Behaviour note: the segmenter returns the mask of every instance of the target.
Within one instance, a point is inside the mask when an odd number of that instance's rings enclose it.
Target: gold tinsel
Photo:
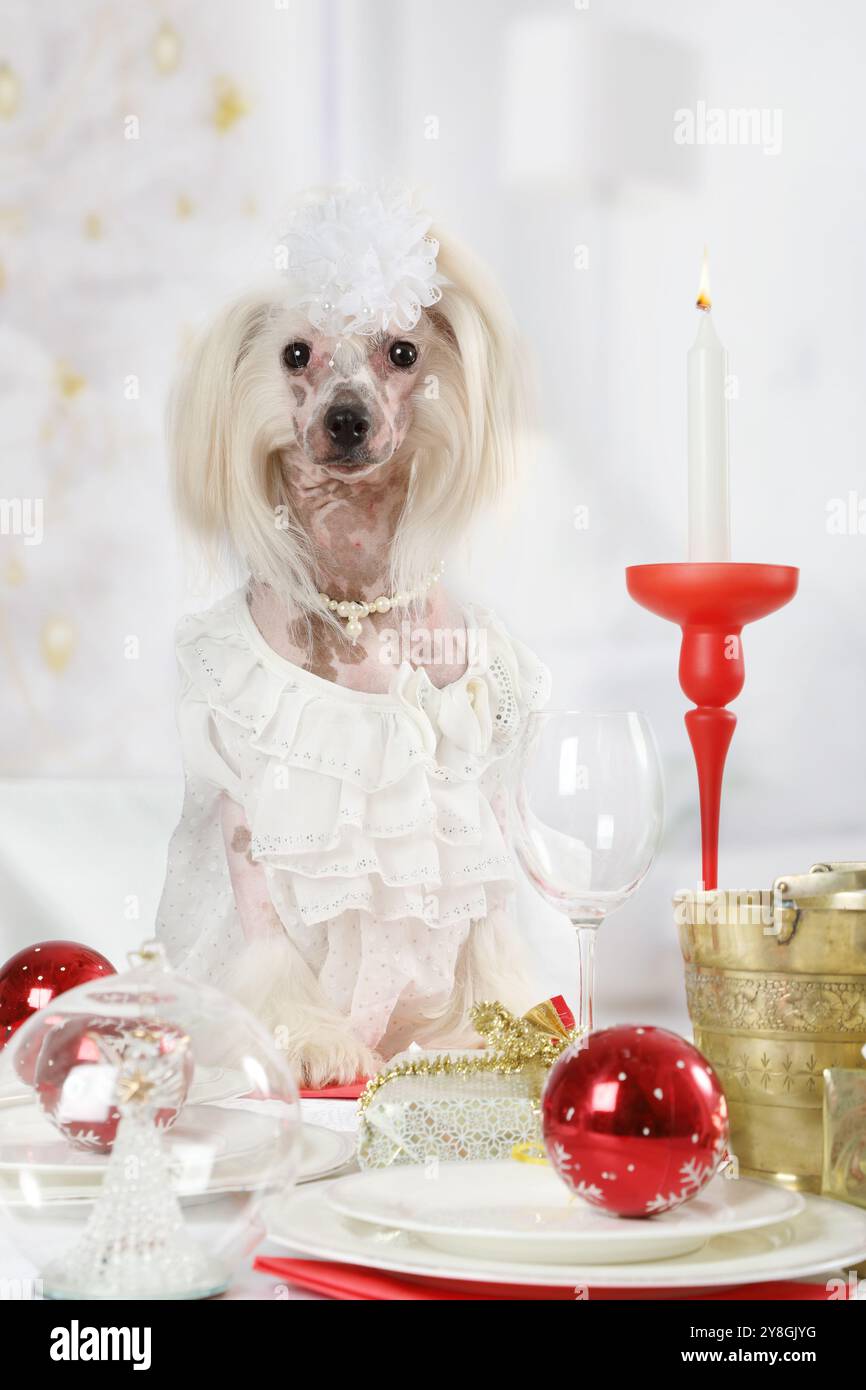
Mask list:
[[[372,1077],[358,1101],[359,1111],[363,1112],[377,1092],[387,1083],[400,1077],[429,1076],[437,1075],[464,1077],[487,1073],[506,1075],[527,1071],[535,1073],[539,1091],[545,1074],[564,1048],[577,1039],[577,1032],[565,1027],[551,1001],[544,1001],[520,1018],[512,1014],[499,1002],[482,1002],[473,1007],[470,1017],[475,1028],[488,1046],[476,1054],[442,1055],[402,1061]]]

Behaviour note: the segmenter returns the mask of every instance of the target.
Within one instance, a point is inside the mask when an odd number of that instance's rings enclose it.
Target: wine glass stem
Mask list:
[[[578,922],[574,924],[577,930],[579,965],[578,1015],[576,1021],[576,1029],[581,1036],[593,1029],[594,972],[597,926],[591,926]]]

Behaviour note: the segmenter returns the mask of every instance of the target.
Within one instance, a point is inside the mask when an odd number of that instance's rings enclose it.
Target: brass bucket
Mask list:
[[[729,1104],[732,1148],[742,1174],[772,1179],[804,1191],[820,1192],[823,1154],[822,1104],[824,1068],[865,1066],[860,1050],[866,1042],[866,864],[815,865],[809,874],[777,878],[772,891],[681,893],[674,900],[685,970],[688,1008],[696,1044],[717,1071]]]

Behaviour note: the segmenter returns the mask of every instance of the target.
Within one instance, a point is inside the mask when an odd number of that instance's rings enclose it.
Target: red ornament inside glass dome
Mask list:
[[[601,1209],[622,1217],[647,1217],[670,1209],[696,1196],[717,1171],[728,1141],[727,1107],[722,1088],[711,1066],[696,1048],[674,1033],[655,1027],[624,1026],[600,1030],[564,1053],[551,1068],[542,1099],[542,1127],[548,1156],[557,1173],[574,1192]]]
[[[10,958],[0,969],[0,1048],[4,1047],[20,1026],[63,993],[79,985],[115,973],[113,965],[99,952],[80,943],[61,940],[50,940],[27,946]],[[38,1049],[34,1035],[29,1048],[23,1050],[18,1060],[18,1071],[24,1081],[31,1085]]]
[[[63,1016],[56,1013],[51,1007],[39,1011],[38,1019],[17,1040],[14,1059],[15,1070],[23,1082],[30,1087],[34,1086],[36,1066],[43,1042],[48,1033],[61,1021]]]
[[[186,1099],[194,1069],[193,1057],[188,1047],[188,1039],[178,1028],[141,1019],[127,1021],[89,1016],[65,1016],[45,1034],[36,1064],[35,1087],[41,1104],[47,1115],[75,1148],[97,1153],[110,1153],[120,1119],[118,1087],[119,1067],[132,1046],[144,1038],[165,1064],[161,1072],[150,1066],[146,1085],[159,1103],[153,1119],[160,1129],[173,1125]]]

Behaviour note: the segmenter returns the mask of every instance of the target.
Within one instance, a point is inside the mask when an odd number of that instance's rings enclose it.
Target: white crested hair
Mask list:
[[[274,285],[247,295],[225,309],[197,342],[172,396],[169,423],[175,494],[180,514],[214,559],[232,556],[305,618],[324,614],[315,583],[311,545],[293,513],[285,485],[283,456],[294,450],[290,386],[280,358],[285,343],[310,331],[309,321],[292,305],[287,286],[275,278]],[[400,450],[412,472],[407,501],[397,529],[390,560],[392,592],[412,593],[466,533],[479,513],[505,496],[516,474],[518,442],[522,431],[522,383],[516,360],[514,330],[504,299],[472,256],[437,231],[439,241],[438,270],[444,278],[440,303],[424,312],[424,337],[431,343],[411,399],[412,419]],[[363,338],[343,340],[366,349]]]

